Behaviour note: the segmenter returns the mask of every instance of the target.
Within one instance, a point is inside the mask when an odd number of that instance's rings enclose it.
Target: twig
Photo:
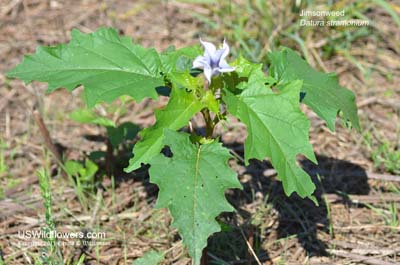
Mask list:
[[[342,172],[338,171],[338,172],[335,171],[333,172],[329,170],[320,170],[316,169],[318,170],[310,170],[309,173],[314,175],[318,174],[323,175],[327,174],[328,175],[332,175],[333,173],[339,176],[365,177],[363,176],[365,176],[369,179],[375,179],[379,180],[388,181],[400,182],[400,176],[398,175],[383,174],[375,173],[368,171],[356,172],[358,171]]]
[[[39,128],[41,134],[44,141],[44,143],[47,148],[53,155],[56,158],[58,165],[61,169],[61,175],[66,179],[68,179],[68,176],[63,165],[63,160],[61,155],[57,148],[54,144],[50,136],[50,134],[41,116],[37,110],[36,110],[34,111],[33,112],[33,116]]]
[[[361,108],[369,105],[378,104],[395,109],[400,109],[400,104],[398,101],[391,99],[381,99],[374,96],[365,99],[359,102],[357,105],[358,108]]]
[[[228,265],[231,264],[219,258],[213,254],[209,252],[208,251],[208,256],[210,256],[210,257],[224,265]]]
[[[250,244],[250,249],[252,249],[254,244],[254,230],[253,226],[250,226],[249,231],[248,240],[249,246]],[[247,257],[248,261],[248,265],[251,265],[252,264],[251,260],[251,256],[253,253],[249,251],[248,250]]]
[[[347,200],[352,202],[355,203],[368,203],[385,202],[389,201],[390,202],[399,202],[400,200],[400,196],[395,194],[377,195],[349,195],[343,198],[342,196],[335,194],[326,194],[327,200],[331,202],[343,200]]]
[[[351,253],[356,254],[362,255],[371,254],[379,255],[379,257],[393,255],[400,252],[400,248],[394,249],[381,249],[377,247],[357,244],[343,241],[339,240],[331,240],[330,242],[332,246],[336,248],[338,246],[342,248],[351,250]]]
[[[33,111],[33,116],[37,125],[38,125],[40,132],[44,141],[45,146],[46,146],[58,161],[58,162],[62,163],[62,160],[61,155],[56,147],[53,143],[48,130],[43,120],[38,111]]]
[[[244,164],[245,164],[245,162],[244,158],[243,158],[235,151],[231,149],[230,148],[230,153],[237,159]]]
[[[237,226],[239,229],[243,238],[245,241],[249,251],[253,256],[256,261],[258,265],[262,265],[262,264],[255,253],[253,248],[252,247],[250,243],[247,239],[241,227],[239,226]]]
[[[375,265],[397,265],[394,263],[385,261],[371,257],[364,256],[351,253],[341,250],[327,249],[327,250],[330,254],[342,257],[347,258],[368,264]]]
[[[343,231],[362,230],[372,230],[379,231],[377,230],[387,229],[396,230],[400,231],[400,227],[391,226],[382,224],[376,224],[374,225],[363,225],[345,226],[346,227],[338,226],[334,226],[334,229],[337,230]]]
[[[93,211],[90,221],[88,225],[90,226],[88,227],[92,227],[95,221],[98,211],[100,207],[102,196],[102,192],[103,192],[102,188],[98,188],[96,196],[96,203],[94,208]]]
[[[397,175],[381,174],[369,172],[367,172],[367,175],[369,179],[374,179],[387,181],[400,182],[400,176]]]

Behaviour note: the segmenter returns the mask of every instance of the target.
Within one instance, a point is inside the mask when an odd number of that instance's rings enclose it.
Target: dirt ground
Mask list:
[[[67,42],[72,27],[88,33],[100,26],[111,26],[147,47],[154,46],[160,51],[173,44],[178,47],[198,43],[198,37],[206,34],[207,27],[187,11],[206,7],[179,2],[106,0],[102,1],[84,0],[52,1],[32,0],[0,0],[0,145],[7,169],[0,173],[0,255],[6,264],[33,264],[42,251],[40,247],[22,245],[18,232],[43,227],[45,217],[36,172],[39,168],[49,165],[55,173],[52,182],[56,226],[59,231],[103,231],[107,233],[106,244],[95,247],[62,246],[64,262],[74,264],[85,253],[87,264],[128,264],[149,250],[167,251],[163,264],[191,264],[190,259],[176,231],[169,227],[171,220],[168,210],[153,210],[158,190],[156,186],[149,183],[146,169],[141,169],[130,174],[117,173],[114,182],[106,176],[96,194],[87,199],[89,205],[86,209],[79,203],[74,188],[56,170],[57,166],[46,148],[32,113],[34,109],[40,112],[53,140],[67,159],[81,159],[94,150],[105,150],[106,145],[101,139],[106,131],[97,126],[79,124],[70,120],[66,114],[84,105],[79,88],[71,94],[62,90],[46,95],[46,85],[39,83],[24,85],[20,80],[8,80],[4,73],[21,61],[24,54],[33,53],[37,45],[50,45]],[[312,122],[310,137],[319,162],[316,166],[300,158],[299,163],[313,176],[318,187],[317,196],[320,206],[293,196],[287,199],[268,161],[254,161],[247,167],[242,162],[245,126],[233,120],[226,129],[220,127],[217,131],[225,145],[233,149],[238,157],[229,162],[237,172],[244,187],[243,191],[234,190],[227,193],[227,197],[238,212],[223,214],[219,219],[226,227],[225,231],[211,236],[207,250],[209,264],[257,264],[249,250],[249,243],[263,264],[400,264],[400,214],[400,176],[386,167],[375,165],[370,145],[375,149],[381,141],[400,146],[400,46],[400,29],[391,21],[379,25],[388,42],[359,42],[349,48],[352,55],[365,60],[361,68],[372,69],[366,78],[357,65],[349,63],[344,54],[337,54],[322,63],[328,70],[338,72],[340,84],[356,92],[363,132],[359,133],[346,129],[338,123],[336,132],[330,132],[319,118],[309,110],[305,109]],[[146,100],[138,104],[131,102],[126,106],[129,112],[118,117],[118,122],[130,121],[144,128],[154,122],[153,110],[162,106],[164,101],[156,102]],[[201,126],[201,121],[196,119],[197,126]]]

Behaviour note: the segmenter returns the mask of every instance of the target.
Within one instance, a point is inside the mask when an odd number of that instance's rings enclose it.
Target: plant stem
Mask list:
[[[211,120],[210,111],[206,108],[201,111],[201,112],[203,115],[206,125],[206,138],[212,138],[215,125],[215,124],[212,118]]]
[[[106,147],[107,145],[106,154],[106,172],[109,178],[110,177],[112,176],[114,172],[113,173],[114,158],[113,149],[114,151],[113,145],[112,145],[110,140],[107,137],[106,142]]]
[[[63,161],[61,153],[59,151],[53,142],[50,136],[50,134],[40,114],[36,109],[32,114],[33,114],[34,119],[38,126],[43,139],[44,143],[48,150],[52,153],[60,167],[63,169]],[[66,174],[65,170],[61,170],[61,175],[66,179],[68,179],[67,172]]]
[[[210,112],[208,108],[204,108],[201,112],[203,115],[206,125],[206,138],[212,138],[215,125],[214,121],[211,117]],[[204,90],[208,90],[209,88],[210,82],[209,84],[208,80],[205,80],[204,83]]]

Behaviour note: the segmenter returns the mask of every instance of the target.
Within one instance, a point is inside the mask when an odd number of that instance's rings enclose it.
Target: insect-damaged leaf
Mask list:
[[[163,147],[164,129],[178,130],[187,124],[190,119],[199,111],[203,108],[203,104],[196,98],[193,92],[187,91],[184,89],[174,88],[170,97],[170,100],[165,108],[155,112],[157,122],[151,127],[145,129],[139,134],[142,138],[134,147],[133,151],[134,157],[129,160],[129,165],[125,170],[128,172],[132,171],[140,167],[142,163],[145,164],[149,163],[154,156],[158,155]]]
[[[230,188],[242,188],[234,172],[228,165],[227,160],[231,157],[228,150],[215,140],[205,144],[192,143],[189,138],[189,134],[176,132],[168,129],[165,132],[164,144],[170,147],[173,157],[166,157],[161,154],[157,155],[150,163],[150,180],[160,187],[158,196],[157,207],[165,207],[169,209],[174,220],[172,225],[177,228],[195,264],[199,264],[203,249],[207,244],[207,240],[210,235],[221,230],[220,226],[215,219],[220,213],[234,210],[225,198],[224,191]]]

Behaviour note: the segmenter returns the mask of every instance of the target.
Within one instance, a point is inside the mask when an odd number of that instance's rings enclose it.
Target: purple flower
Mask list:
[[[225,40],[224,41],[221,49],[216,49],[215,45],[209,42],[203,41],[200,38],[200,41],[203,46],[205,50],[203,56],[198,56],[193,62],[193,68],[198,68],[203,70],[205,76],[211,85],[211,77],[226,72],[231,72],[235,70],[235,68],[228,65],[225,59],[229,53],[229,47]]]

